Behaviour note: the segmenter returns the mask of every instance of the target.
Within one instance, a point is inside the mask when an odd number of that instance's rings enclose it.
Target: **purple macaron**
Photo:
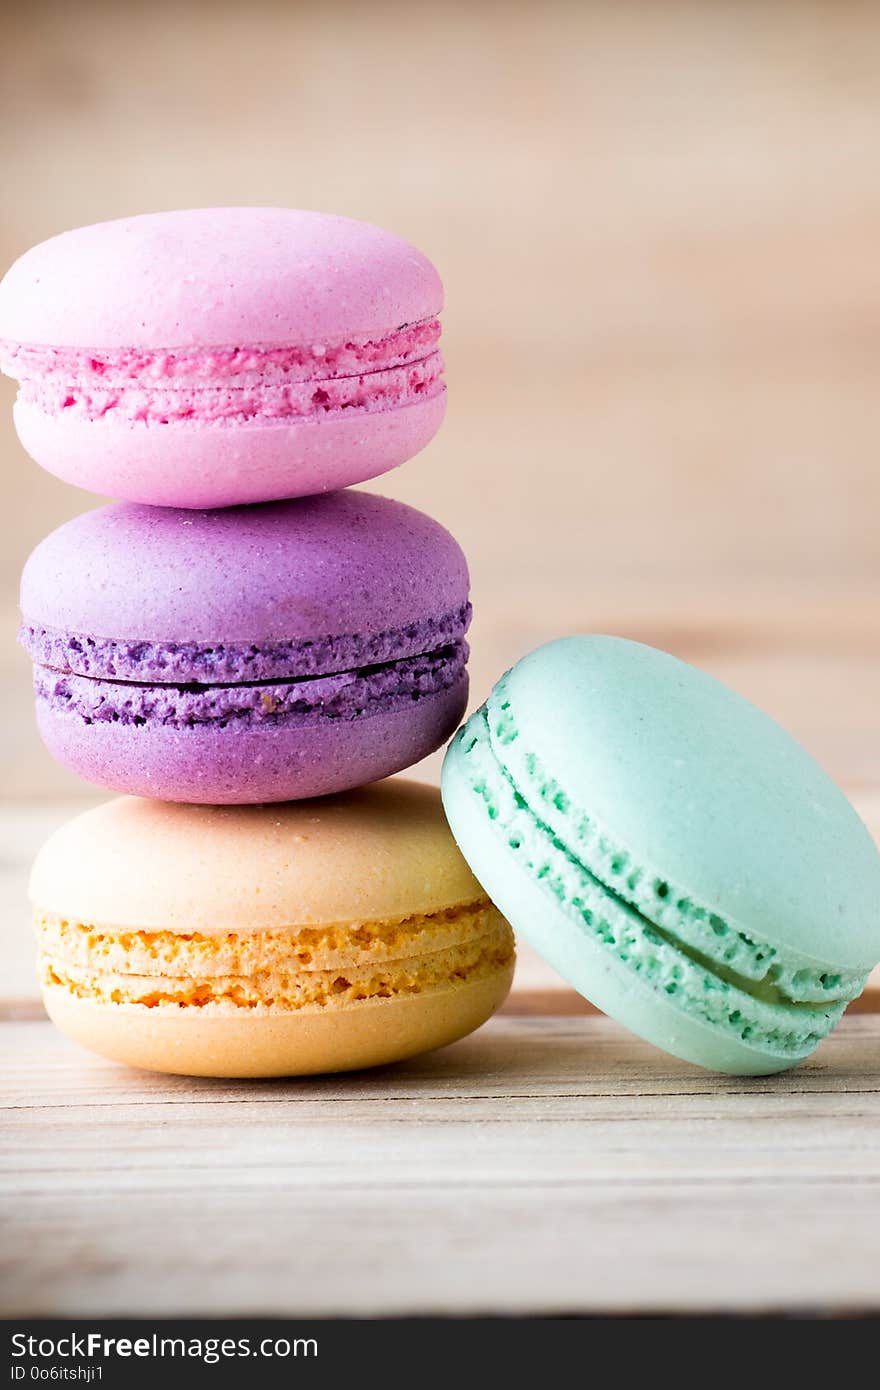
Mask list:
[[[245,803],[298,799],[341,791],[391,774],[431,753],[451,735],[463,714],[467,696],[468,571],[461,548],[441,525],[404,504],[360,492],[341,492],[315,498],[214,511],[195,511],[117,504],[86,513],[54,531],[32,552],[21,579],[22,642],[34,661],[38,724],[46,746],[61,763],[96,784],[127,793],[192,803]]]

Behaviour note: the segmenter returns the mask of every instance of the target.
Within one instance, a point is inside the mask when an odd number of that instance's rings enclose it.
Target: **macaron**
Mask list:
[[[71,230],[34,247],[13,264],[0,285],[0,369],[20,381],[15,420],[21,442],[37,463],[69,483],[98,493],[145,504],[199,508],[258,502],[320,493],[374,477],[408,460],[426,445],[440,425],[446,402],[439,346],[442,285],[433,265],[411,245],[382,229],[348,218],[291,209],[234,207],[149,214]]]
[[[397,780],[317,802],[255,807],[196,807],[118,798],[71,820],[48,840],[34,862],[30,887],[39,946],[39,969],[48,1013],[63,1032],[96,1053],[134,1066],[189,1075],[255,1077],[342,1071],[390,1062],[447,1044],[480,1026],[504,1000],[511,982],[515,950],[510,928],[477,884],[450,836],[436,789]]]
[[[64,766],[97,785],[127,793],[195,803],[247,803],[316,797],[367,783],[411,765],[448,740],[463,714],[467,696],[468,570],[459,546],[440,524],[400,503],[358,491],[212,512],[115,504],[83,514],[46,537],[27,560],[21,583],[22,643],[33,658],[38,726],[47,748]]]
[[[781,1071],[806,1057],[833,1028],[880,956],[880,854],[847,799],[803,748],[768,716],[706,674],[650,646],[605,636],[577,636],[551,642],[528,655],[503,677],[451,744],[442,770],[443,800],[453,832],[477,878],[514,927],[584,996],[637,1034],[678,1057],[716,1071],[750,1076]]]

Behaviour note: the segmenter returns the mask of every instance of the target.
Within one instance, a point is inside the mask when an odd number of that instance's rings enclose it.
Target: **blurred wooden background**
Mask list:
[[[414,4],[205,0],[51,3],[3,6],[0,51],[0,162],[4,191],[0,259],[4,265],[34,242],[72,225],[153,209],[228,203],[291,204],[336,210],[384,224],[424,247],[444,273],[450,410],[444,431],[421,457],[374,486],[432,512],[458,536],[471,561],[474,588],[473,695],[479,700],[503,665],[560,631],[608,629],[656,642],[717,672],[786,722],[877,821],[880,774],[880,548],[878,544],[880,405],[880,85],[880,5],[839,0],[816,3],[571,2]],[[22,862],[47,821],[90,793],[50,762],[33,732],[28,665],[14,645],[16,582],[26,552],[48,529],[94,502],[41,473],[22,453],[11,426],[12,382],[0,391],[0,458],[9,495],[0,517],[1,672],[8,694],[0,750]]]

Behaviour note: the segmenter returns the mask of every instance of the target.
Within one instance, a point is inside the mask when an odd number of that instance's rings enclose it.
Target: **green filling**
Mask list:
[[[696,932],[691,917],[684,917],[689,930],[672,932],[669,912],[657,913],[654,921],[615,887],[603,882],[560,837],[545,814],[549,800],[558,813],[577,819],[563,790],[545,777],[540,781],[540,815],[531,808],[492,746],[492,730],[485,706],[471,718],[456,738],[475,794],[482,800],[487,816],[530,875],[552,895],[575,925],[627,966],[650,987],[677,1002],[682,1009],[754,1046],[785,1056],[804,1056],[837,1024],[850,995],[820,1002],[790,999],[779,982],[795,975],[797,970],[766,970],[759,981],[733,966],[725,949],[719,961],[716,942],[725,938],[712,923],[733,930],[699,907]],[[651,901],[663,903],[676,896],[670,885],[659,879],[652,882]],[[495,728],[496,738],[503,743],[517,737],[505,705],[503,723]],[[630,891],[636,869],[622,867],[617,874]],[[715,955],[701,949],[707,934],[716,944]],[[762,947],[744,937],[745,945],[761,955]],[[621,852],[610,848],[605,853],[618,857]],[[683,917],[674,918],[680,928]]]

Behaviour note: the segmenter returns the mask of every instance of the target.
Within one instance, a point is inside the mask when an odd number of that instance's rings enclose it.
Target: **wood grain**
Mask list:
[[[134,1073],[80,1055],[45,1024],[2,1025],[6,1065],[1,1079],[3,1192],[2,1311],[9,1314],[245,1314],[700,1311],[880,1309],[875,1263],[880,1201],[880,1018],[850,1018],[810,1061],[783,1077],[759,1080],[714,1077],[665,1057],[604,1019],[552,1020],[497,1019],[472,1038],[418,1061],[358,1076],[275,1083],[196,1082]]]

